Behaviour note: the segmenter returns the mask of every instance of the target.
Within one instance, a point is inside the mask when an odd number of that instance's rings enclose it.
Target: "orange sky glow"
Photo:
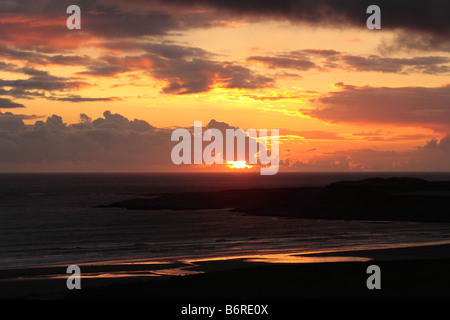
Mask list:
[[[390,23],[389,7],[380,6],[387,19],[381,30],[368,30],[365,24],[366,11],[335,9],[343,16],[332,23],[323,17],[304,19],[301,6],[293,6],[300,14],[288,14],[286,8],[271,8],[273,14],[250,7],[241,8],[222,1],[194,1],[189,5],[182,5],[177,1],[58,1],[39,0],[0,4],[0,151],[0,171],[163,171],[196,170],[195,166],[174,167],[170,160],[170,133],[176,128],[191,128],[195,121],[202,121],[205,126],[231,127],[280,130],[280,171],[450,171],[450,40],[448,30],[422,30],[420,25]],[[77,3],[81,9],[81,30],[68,30],[66,7]],[[243,167],[240,163],[228,163],[228,167]]]

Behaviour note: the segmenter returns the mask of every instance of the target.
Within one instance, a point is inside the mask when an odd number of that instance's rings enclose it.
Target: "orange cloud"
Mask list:
[[[351,86],[338,83],[337,87],[342,90],[328,93],[313,101],[317,107],[311,110],[303,109],[298,110],[308,116],[326,121],[337,123],[341,122],[362,124],[366,123],[381,124],[412,125],[431,128],[444,132],[450,130],[450,111],[447,106],[450,99],[450,85],[439,87],[402,87],[396,88],[367,86],[363,87]]]

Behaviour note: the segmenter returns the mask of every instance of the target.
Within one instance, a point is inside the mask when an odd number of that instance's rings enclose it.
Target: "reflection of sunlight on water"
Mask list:
[[[216,257],[193,260],[185,261],[183,262],[188,263],[194,263],[199,262],[218,261],[235,260],[239,259],[245,262],[253,262],[276,263],[314,263],[337,262],[365,262],[373,259],[366,257],[340,256],[325,256],[321,257],[301,256],[301,253],[296,252],[294,253],[268,254],[252,255],[247,255],[225,256]]]
[[[153,271],[155,274],[160,275],[179,276],[189,275],[196,274],[200,274],[205,272],[199,271],[194,271],[186,269],[185,268],[187,267],[182,267],[180,268],[169,269]]]
[[[83,278],[110,278],[141,277],[156,277],[157,275],[152,273],[152,272],[147,271],[146,273],[145,271],[139,272],[134,272],[126,271],[122,272],[118,271],[120,272],[99,273],[95,273],[83,274],[80,276]]]
[[[177,268],[171,268],[158,270],[130,272],[130,271],[103,273],[98,273],[82,274],[82,278],[110,278],[131,277],[149,277],[172,276],[181,276],[193,274],[203,273],[204,272],[196,271],[186,270],[187,267],[181,267]]]
[[[179,267],[181,268],[164,269],[160,270],[142,271],[137,271],[133,272],[127,271],[107,272],[89,273],[82,273],[80,277],[82,279],[96,279],[119,278],[142,277],[150,277],[173,276],[183,276],[187,275],[203,273],[202,271],[197,271],[185,270],[186,267]],[[41,279],[67,279],[69,275],[62,274],[52,275],[41,275],[26,277],[18,277],[10,278],[10,280],[18,280]]]
[[[138,277],[158,277],[159,275],[149,271],[132,272],[128,271],[118,271],[116,272],[82,273],[80,277],[81,279],[85,279],[90,278],[88,279],[115,278]],[[10,280],[18,280],[41,279],[66,279],[71,275],[67,274],[53,274],[51,275],[35,275],[27,277],[28,276],[22,277],[18,277],[10,278]],[[76,278],[73,275],[72,278]]]
[[[280,263],[315,263],[338,262],[364,262],[372,260],[372,259],[364,257],[338,256],[332,257],[334,256],[324,257],[312,257],[296,256],[285,254],[274,254],[272,255],[266,255],[258,257],[253,257],[245,260],[245,261],[252,262]]]

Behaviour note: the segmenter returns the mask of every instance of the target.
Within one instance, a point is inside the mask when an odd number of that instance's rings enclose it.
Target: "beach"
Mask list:
[[[56,300],[104,300],[157,300],[172,301],[195,300],[263,301],[268,300],[370,300],[374,299],[389,300],[450,300],[448,271],[450,267],[450,245],[437,245],[347,252],[334,252],[304,255],[307,257],[365,257],[368,261],[305,263],[284,263],[250,262],[245,259],[222,259],[199,261],[189,268],[200,273],[181,276],[126,276],[130,271],[149,272],[160,270],[168,266],[143,264],[129,265],[81,266],[81,290],[67,290],[65,268],[49,268],[14,270],[0,272],[0,299]],[[378,265],[381,271],[381,290],[369,290],[366,285],[368,265]],[[102,274],[105,276],[83,278],[83,272]],[[36,275],[41,275],[42,279],[35,279]],[[56,278],[49,277],[60,274]]]

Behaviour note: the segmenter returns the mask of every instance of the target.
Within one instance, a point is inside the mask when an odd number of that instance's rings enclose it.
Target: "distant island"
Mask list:
[[[253,215],[322,219],[390,221],[443,222],[450,222],[450,181],[430,181],[414,178],[394,177],[392,178],[373,178],[357,181],[339,181],[324,187],[311,187],[260,189],[246,189],[205,192],[185,192],[153,194],[149,194],[144,197],[131,199],[113,203],[102,207],[123,207],[132,210],[190,210],[230,208],[235,211]]]

